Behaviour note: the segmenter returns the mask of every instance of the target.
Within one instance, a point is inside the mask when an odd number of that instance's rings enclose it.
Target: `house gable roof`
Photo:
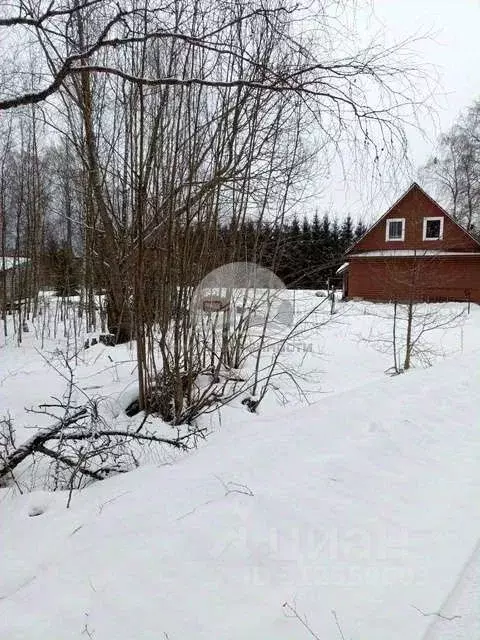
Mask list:
[[[377,229],[382,222],[386,219],[394,212],[402,207],[412,196],[412,192],[416,192],[427,203],[431,210],[430,215],[435,214],[445,217],[453,227],[458,238],[462,238],[464,243],[469,245],[470,250],[476,251],[480,252],[480,242],[465,229],[444,209],[415,182],[414,182],[379,219],[373,223],[365,233],[346,251],[347,257],[354,252],[365,250],[362,246],[365,242]],[[434,241],[438,244],[446,244],[442,241]],[[374,248],[383,249],[382,245]],[[376,245],[387,243],[379,243],[377,240]],[[426,215],[424,211],[422,215]],[[420,218],[420,215],[415,216]],[[374,247],[367,247],[370,249]]]

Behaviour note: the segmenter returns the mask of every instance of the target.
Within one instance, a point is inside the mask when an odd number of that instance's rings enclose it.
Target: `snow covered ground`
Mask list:
[[[480,516],[480,416],[479,399],[480,309],[475,306],[461,324],[432,332],[432,368],[417,368],[402,376],[386,376],[392,357],[370,339],[390,333],[389,306],[348,303],[332,322],[317,329],[285,356],[303,378],[304,398],[286,386],[270,397],[257,417],[238,406],[222,409],[221,426],[196,451],[176,458],[169,452],[136,471],[98,483],[73,496],[69,510],[65,493],[0,491],[0,638],[8,640],[60,640],[90,638],[97,640],[213,640],[298,640],[311,637],[380,640],[479,640],[480,634],[478,599]],[[45,401],[45,393],[61,394],[66,381],[51,369],[54,348],[64,346],[66,337],[45,337],[42,352],[38,333],[30,332],[20,347],[8,340],[0,349],[0,413],[10,411],[21,437],[29,437],[39,418],[24,409]],[[127,347],[111,349],[98,345],[82,353],[75,368],[80,387],[90,392],[100,390],[113,420],[125,421],[122,409],[134,383],[133,356]],[[312,296],[305,294],[297,306],[312,304]]]

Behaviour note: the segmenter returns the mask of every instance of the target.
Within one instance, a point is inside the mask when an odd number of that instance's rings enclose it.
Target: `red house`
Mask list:
[[[345,262],[337,272],[343,274],[343,292],[345,298],[358,298],[375,301],[470,301],[480,303],[480,242],[464,229],[417,184],[413,183],[406,193],[346,252]]]

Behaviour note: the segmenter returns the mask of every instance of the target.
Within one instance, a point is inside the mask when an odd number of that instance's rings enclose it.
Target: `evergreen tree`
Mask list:
[[[340,228],[337,219],[335,218],[333,223],[331,227],[330,240],[330,254],[331,260],[336,259],[342,253],[340,233]]]
[[[311,228],[310,223],[307,217],[305,215],[302,222],[302,242],[309,242],[311,233]]]
[[[325,214],[322,219],[321,232],[322,244],[328,253],[331,241],[331,226],[328,214]]]
[[[367,230],[367,226],[365,225],[361,219],[360,219],[357,224],[355,228],[354,236],[354,240],[357,241],[365,234]]]
[[[297,283],[300,273],[298,266],[302,248],[301,247],[301,230],[299,221],[296,213],[289,225],[288,224],[286,235],[286,249],[285,272],[283,279],[287,286],[297,287]]]
[[[322,245],[321,226],[318,213],[315,213],[312,223],[306,218],[304,218],[302,229],[302,254],[300,258],[304,275],[302,282],[302,287],[307,289],[318,288],[318,274],[323,260],[322,249]]]
[[[284,260],[286,252],[285,249],[285,228],[275,222],[264,225],[264,250],[262,254],[261,265],[270,269],[282,279]]]
[[[316,211],[310,229],[310,248],[308,266],[308,288],[320,288],[322,285],[323,271],[323,267],[326,257],[326,243],[329,233],[329,220],[325,224],[325,228]]]
[[[331,243],[331,225],[330,220],[328,214],[324,214],[321,224],[320,231],[320,244],[319,248],[321,252],[322,265],[330,260]]]
[[[312,245],[315,246],[321,241],[321,225],[319,217],[317,211],[316,211],[313,218],[311,229],[311,235]]]
[[[350,247],[353,242],[354,238],[353,222],[351,217],[349,213],[344,220],[341,226],[340,233],[340,245],[343,253]]]
[[[300,226],[298,218],[296,214],[295,214],[290,225],[289,226],[289,234],[291,238],[297,240],[298,242],[300,235]]]
[[[301,251],[299,257],[299,264],[298,268],[301,274],[301,278],[298,285],[302,288],[307,289],[312,287],[312,267],[314,266],[314,262],[312,252],[312,240],[310,223],[307,217],[305,216],[302,223],[301,243],[300,244]]]
[[[326,286],[327,281],[333,279],[344,252],[365,232],[366,228],[361,220],[354,226],[352,218],[349,214],[340,222],[334,218],[333,223],[326,212],[321,219],[316,211],[311,222],[306,216],[301,219],[296,215],[292,218],[290,224],[272,229],[265,228],[265,236],[264,241],[266,246],[265,257],[261,259],[263,265],[273,269],[278,276],[289,286],[293,288],[313,288],[318,289]],[[276,251],[277,256],[274,264],[265,262],[267,256],[271,257],[275,254],[274,246],[281,249]]]

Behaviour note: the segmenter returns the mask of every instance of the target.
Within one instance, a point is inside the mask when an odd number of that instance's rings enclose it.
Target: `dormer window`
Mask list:
[[[423,221],[423,241],[434,240],[439,240],[443,239],[443,229],[444,217],[426,217]]]
[[[386,241],[403,241],[405,236],[405,219],[403,218],[393,219],[395,218],[391,218],[386,220]]]

